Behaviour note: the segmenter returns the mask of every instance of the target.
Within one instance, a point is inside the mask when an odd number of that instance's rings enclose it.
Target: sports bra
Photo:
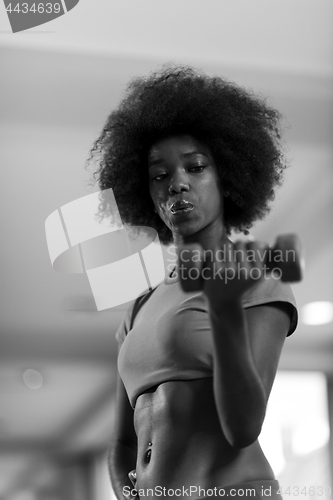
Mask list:
[[[116,334],[120,347],[118,358],[118,370],[133,409],[138,396],[150,388],[167,381],[176,380],[189,380],[213,376],[213,348],[207,298],[203,292],[183,292],[177,277],[173,278],[168,277],[160,285],[135,301],[127,312]],[[271,277],[259,282],[243,295],[242,304],[244,308],[280,301],[292,304],[292,314],[288,335],[294,332],[297,324],[297,312],[295,299],[289,285]]]

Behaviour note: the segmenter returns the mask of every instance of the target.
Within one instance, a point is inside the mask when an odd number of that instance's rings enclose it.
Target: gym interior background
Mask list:
[[[0,31],[1,71],[1,234],[0,467],[0,500],[109,500],[113,498],[106,467],[106,450],[112,431],[117,347],[114,335],[127,304],[98,313],[85,275],[58,273],[52,269],[45,240],[44,223],[48,215],[61,206],[93,191],[83,166],[93,141],[97,137],[110,110],[117,104],[129,78],[144,74],[170,61],[194,65],[211,74],[218,74],[265,95],[286,117],[285,135],[291,167],[277,196],[270,216],[254,227],[253,236],[272,243],[278,234],[296,232],[301,236],[306,252],[305,280],[293,287],[300,310],[300,322],[297,332],[286,341],[268,410],[267,422],[260,438],[283,487],[314,487],[312,498],[323,499],[332,483],[332,442],[329,431],[333,424],[333,325],[328,313],[326,320],[318,311],[312,319],[303,314],[305,304],[318,301],[333,302],[332,268],[333,116],[333,4],[328,0],[220,1],[174,0],[162,3],[151,0],[135,2],[121,0],[89,2],[81,1],[72,11],[46,25],[13,35],[2,11]]]

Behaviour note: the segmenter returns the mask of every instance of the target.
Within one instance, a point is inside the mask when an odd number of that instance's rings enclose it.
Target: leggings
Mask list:
[[[249,481],[223,487],[217,487],[211,490],[207,489],[206,492],[206,496],[201,496],[200,491],[197,500],[207,500],[211,498],[224,498],[224,500],[229,496],[229,500],[247,500],[251,499],[258,500],[282,500],[282,497],[278,491],[280,487],[277,480],[257,480],[253,481]]]

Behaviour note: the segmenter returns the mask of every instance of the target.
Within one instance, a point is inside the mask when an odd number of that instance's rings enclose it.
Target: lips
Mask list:
[[[180,200],[175,202],[170,206],[170,210],[172,214],[175,214],[184,212],[188,212],[194,209],[194,205],[189,202],[185,200]]]

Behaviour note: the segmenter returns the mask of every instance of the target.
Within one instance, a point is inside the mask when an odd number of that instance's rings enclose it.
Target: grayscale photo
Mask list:
[[[204,500],[216,498],[267,500],[330,500],[333,495],[333,224],[333,3],[329,0],[169,0],[63,0],[44,2],[3,2],[0,6],[0,153],[1,163],[0,440],[0,500]]]

